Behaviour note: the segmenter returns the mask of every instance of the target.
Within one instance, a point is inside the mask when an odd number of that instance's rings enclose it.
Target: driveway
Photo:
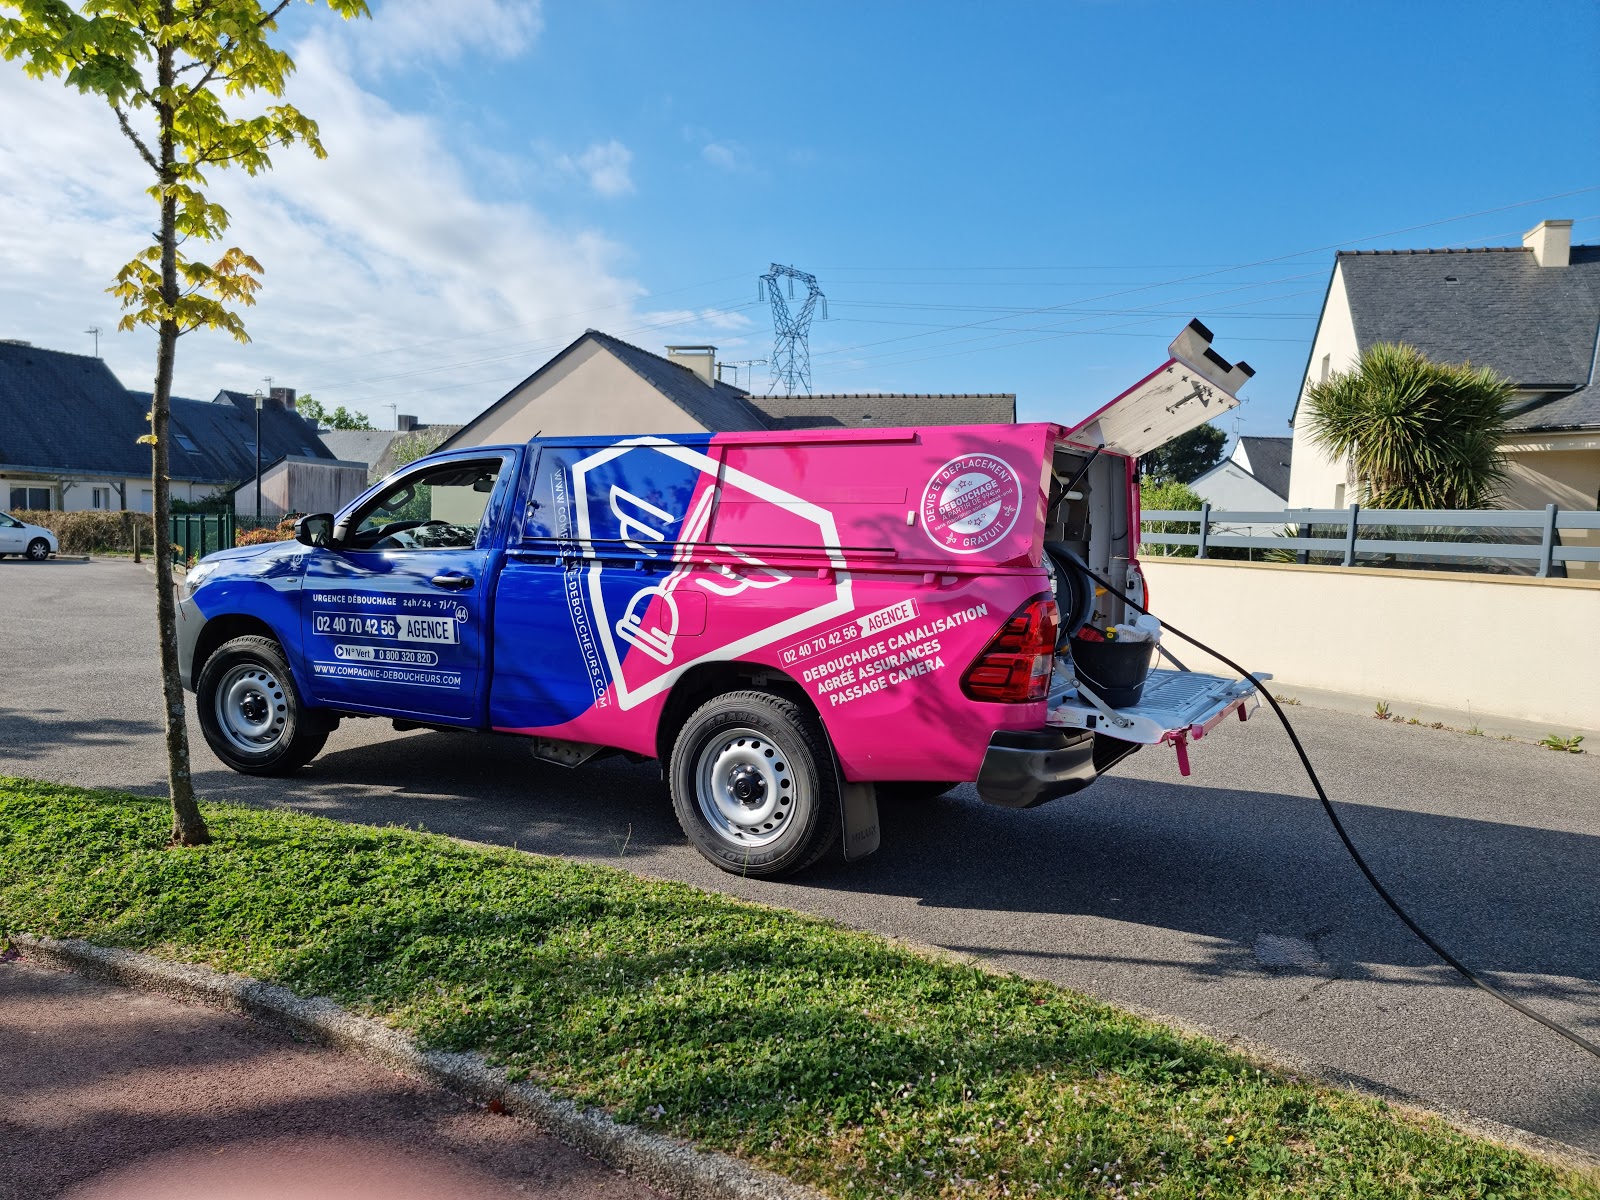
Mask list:
[[[1311,1065],[1442,1108],[1471,1113],[1600,1152],[1600,1063],[1458,979],[1395,921],[1345,856],[1269,713],[1224,727],[1194,748],[1194,775],[1181,779],[1169,753],[1147,748],[1087,792],[1027,813],[988,808],[966,787],[932,804],[883,807],[884,846],[874,857],[776,884],[730,878],[704,863],[679,833],[656,767],[609,760],[574,771],[535,762],[516,740],[430,732],[394,733],[383,720],[347,720],[318,760],[289,780],[254,780],[222,769],[193,731],[196,783],[203,796],[297,809],[352,821],[417,825],[456,836],[617,865],[831,917],[847,924],[962,951],[1147,1012],[1278,1048]],[[1359,847],[1405,906],[1461,958],[1547,1015],[1600,1037],[1600,759],[1299,706],[1289,711]],[[120,562],[13,571],[0,562],[0,587],[8,614],[0,660],[0,772],[159,794],[165,788],[148,572]]]

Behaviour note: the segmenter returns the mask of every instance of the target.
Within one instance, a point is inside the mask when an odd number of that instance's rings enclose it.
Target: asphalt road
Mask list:
[[[1390,915],[1345,856],[1269,713],[1227,725],[1193,749],[1194,775],[1182,780],[1169,753],[1148,748],[1085,793],[1027,813],[988,808],[966,787],[931,804],[883,807],[884,848],[863,863],[826,865],[793,882],[763,883],[726,876],[703,862],[679,832],[656,767],[611,760],[572,771],[534,761],[516,740],[430,732],[395,733],[381,720],[346,721],[318,760],[288,781],[252,780],[224,769],[194,733],[196,781],[203,796],[306,810],[342,820],[417,825],[456,836],[614,864],[827,916],[851,925],[959,950],[1142,1010],[1284,1050],[1298,1060],[1448,1110],[1471,1113],[1600,1153],[1600,1062],[1461,981]],[[1600,1040],[1600,759],[1299,706],[1289,711],[1359,847],[1410,912],[1463,959],[1540,1011]],[[0,772],[159,794],[165,789],[149,573],[125,563],[29,564],[0,561]]]

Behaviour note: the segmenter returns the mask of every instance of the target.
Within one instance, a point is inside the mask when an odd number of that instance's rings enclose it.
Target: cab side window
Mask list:
[[[376,495],[353,515],[345,544],[350,549],[383,551],[465,549],[476,547],[486,510],[506,460],[496,458],[450,462],[406,474]]]

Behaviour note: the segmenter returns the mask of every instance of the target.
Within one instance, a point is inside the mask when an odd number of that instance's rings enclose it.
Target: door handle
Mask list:
[[[440,574],[432,577],[431,582],[438,587],[455,590],[469,590],[475,585],[472,577],[456,574]]]

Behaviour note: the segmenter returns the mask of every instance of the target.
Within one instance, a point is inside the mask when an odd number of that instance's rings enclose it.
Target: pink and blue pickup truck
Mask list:
[[[1243,720],[1255,704],[1254,682],[1149,667],[1157,636],[1151,623],[1094,580],[1148,604],[1138,561],[1137,456],[1231,407],[1250,369],[1218,357],[1203,326],[1193,322],[1172,344],[1168,362],[1072,429],[1053,424],[536,439],[525,445],[477,446],[438,453],[401,468],[341,511],[301,518],[295,540],[213,553],[188,573],[178,621],[182,668],[210,747],[239,772],[283,775],[311,761],[342,718],[388,717],[400,728],[451,728],[525,739],[534,757],[574,767],[604,753],[659,760],[683,831],[716,866],[753,876],[789,875],[834,850],[853,860],[878,847],[877,795],[933,796],[970,781],[985,802],[1024,809],[1080,790],[1141,744],[1172,743],[1185,767],[1188,742],[1234,712]],[[1133,671],[1117,681],[1103,665],[1109,645]]]

